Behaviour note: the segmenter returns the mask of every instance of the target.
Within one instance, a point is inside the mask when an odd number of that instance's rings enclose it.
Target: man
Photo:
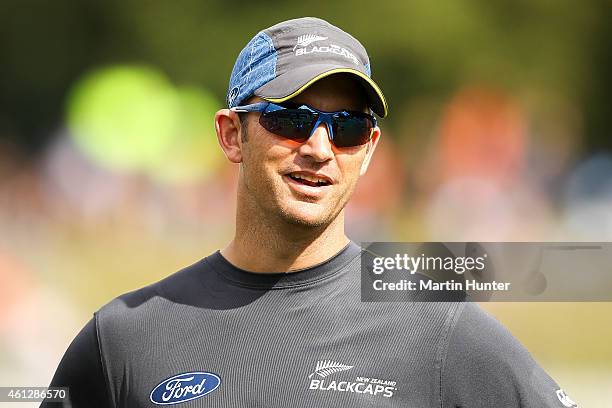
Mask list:
[[[575,406],[507,331],[472,302],[370,303],[360,302],[360,248],[344,234],[344,209],[360,176],[365,173],[382,134],[371,111],[384,118],[388,109],[383,95],[371,78],[367,50],[352,36],[320,19],[306,18],[286,21],[258,33],[241,52],[232,71],[228,93],[228,109],[219,110],[214,119],[219,142],[227,158],[240,166],[235,237],[225,248],[159,282],[117,298],[100,309],[72,343],[57,369],[52,386],[69,386],[73,407],[148,407],[171,404],[198,407],[548,407]]]

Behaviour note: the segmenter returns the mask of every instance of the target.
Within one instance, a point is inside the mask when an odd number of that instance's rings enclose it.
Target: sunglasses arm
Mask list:
[[[242,106],[238,106],[230,108],[231,111],[239,113],[254,112],[261,112],[265,111],[269,104],[268,102],[259,102],[261,103],[256,103]]]

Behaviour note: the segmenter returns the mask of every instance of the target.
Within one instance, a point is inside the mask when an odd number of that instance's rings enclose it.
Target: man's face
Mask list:
[[[324,124],[320,125],[306,142],[301,143],[286,139],[269,132],[258,123],[259,113],[250,113],[247,124],[247,137],[241,148],[242,155],[241,176],[240,181],[244,192],[250,197],[239,197],[239,199],[251,199],[262,211],[264,216],[280,217],[291,224],[314,227],[325,226],[332,222],[342,210],[350,198],[359,177],[365,170],[376,145],[380,132],[376,128],[372,140],[367,145],[352,147],[337,148],[331,144],[327,128]],[[343,109],[361,111],[366,111],[366,101],[360,86],[349,77],[340,75],[322,79],[294,98],[291,102],[302,103],[323,111],[338,111]],[[305,179],[313,177],[325,180],[325,185],[315,186],[313,182]]]

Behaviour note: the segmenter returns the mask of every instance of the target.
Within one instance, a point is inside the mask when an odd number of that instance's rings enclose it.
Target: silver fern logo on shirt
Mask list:
[[[327,377],[332,375],[335,377],[340,373],[350,370],[355,367],[331,360],[321,360],[316,363],[315,370],[307,377],[310,379],[309,390],[344,392],[350,392],[391,398],[396,390],[396,381],[385,380],[376,378],[361,376],[357,376],[351,381],[343,379],[328,379]]]

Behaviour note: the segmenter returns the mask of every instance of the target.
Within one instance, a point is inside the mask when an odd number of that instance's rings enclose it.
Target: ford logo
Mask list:
[[[150,395],[151,402],[160,405],[167,405],[180,403],[196,399],[204,396],[212,392],[218,388],[221,382],[220,377],[214,373],[206,372],[186,372],[188,373],[179,374],[164,380],[153,389]]]

